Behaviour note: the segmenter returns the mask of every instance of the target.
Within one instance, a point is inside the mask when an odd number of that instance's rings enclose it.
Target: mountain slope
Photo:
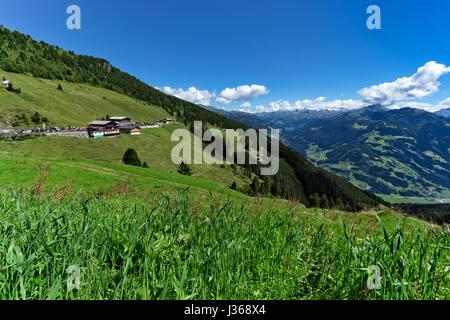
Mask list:
[[[136,99],[150,105],[161,106],[163,110],[183,123],[188,127],[192,127],[193,121],[200,120],[212,126],[231,129],[241,128],[245,130],[247,126],[172,96],[167,95],[151,87],[139,80],[111,66],[106,60],[85,56],[81,56],[41,42],[37,42],[17,32],[12,32],[0,26],[0,67],[6,71],[20,73],[28,73],[36,77],[75,83],[85,83],[92,86],[104,88]],[[372,194],[359,190],[344,180],[312,165],[299,153],[281,144],[280,148],[281,164],[280,173],[266,183],[275,184],[281,189],[279,195],[285,197],[292,197],[298,199],[306,204],[310,204],[310,197],[317,193],[319,195],[325,194],[329,199],[335,200],[340,199],[351,207],[374,206],[381,201]],[[23,87],[22,93],[18,94],[18,99],[27,99],[27,88]],[[246,168],[257,172],[257,166]],[[89,105],[84,106],[89,111]]]
[[[450,108],[446,108],[448,109],[444,109],[437,112],[435,114],[445,118],[450,119]]]
[[[450,197],[450,165],[449,161],[450,141],[450,122],[431,113],[415,109],[406,108],[398,110],[387,111],[380,107],[370,107],[360,110],[346,113],[330,119],[313,120],[300,127],[295,129],[289,137],[289,142],[295,149],[299,150],[318,165],[344,177],[359,186],[373,192],[389,195],[398,195],[406,197],[419,197],[439,200],[446,197]]]
[[[237,121],[247,125],[253,128],[260,129],[269,129],[272,127],[269,121],[265,121],[258,116],[250,113],[238,111],[228,111],[211,106],[207,106],[201,105],[201,107],[213,112],[221,115],[231,120]]]

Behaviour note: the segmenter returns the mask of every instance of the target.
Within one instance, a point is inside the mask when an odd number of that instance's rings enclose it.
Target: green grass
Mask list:
[[[117,163],[3,152],[0,156],[0,203],[0,255],[6,257],[0,261],[0,299],[449,299],[448,274],[442,273],[448,265],[448,235],[422,221],[404,217],[392,211],[367,212],[355,214],[330,210],[308,209],[297,203],[277,199],[251,198],[214,182],[164,171],[126,166]],[[384,274],[382,291],[366,291],[369,265],[378,265]],[[81,268],[81,290],[67,290],[67,268],[72,264]],[[386,236],[377,220],[378,214],[386,230]],[[14,180],[14,186],[4,184]],[[408,282],[402,287],[394,284]]]
[[[14,115],[24,113],[29,117],[36,112],[49,119],[51,125],[64,126],[86,126],[89,122],[99,118],[104,118],[108,114],[112,116],[129,116],[134,120],[151,122],[165,118],[169,116],[162,108],[148,105],[143,102],[112,91],[83,84],[76,84],[63,81],[47,80],[32,77],[28,75],[4,72],[0,70],[2,75],[22,89],[22,94],[14,94],[0,87],[0,129],[10,128],[9,122]],[[57,90],[58,84],[62,85],[63,91]]]
[[[280,200],[254,199],[228,201],[216,196],[204,198],[188,190],[168,193],[156,193],[145,200],[129,196],[105,197],[92,197],[79,193],[59,200],[6,186],[1,189],[0,252],[3,258],[0,263],[0,299],[449,299],[449,274],[445,271],[449,264],[449,237],[445,233],[427,228],[424,223],[411,219],[401,219],[390,211],[379,212],[381,225],[373,213],[349,214],[333,211],[310,210],[296,204]],[[368,266],[377,265],[382,273],[381,290],[367,290]],[[68,266],[78,266],[81,270],[81,289],[69,291],[67,287]]]
[[[23,141],[0,141],[0,152],[12,154],[25,159],[38,158],[44,163],[47,159],[58,159],[62,162],[76,160],[85,160],[104,163],[121,164],[123,155],[128,148],[134,148],[137,152],[140,159],[147,162],[152,169],[173,173],[177,172],[178,166],[174,165],[171,159],[172,149],[178,142],[171,142],[172,131],[183,126],[179,125],[168,125],[163,128],[143,129],[140,136],[121,135],[111,138],[104,137],[97,139],[83,139],[68,137],[47,136]],[[218,165],[192,165],[192,171],[193,177],[220,183],[223,187],[229,187],[235,181],[240,188],[251,181],[247,178],[236,173],[228,166],[222,167]],[[9,181],[3,178],[4,183]]]
[[[49,191],[64,186],[68,180],[73,187],[92,191],[100,189],[112,188],[120,184],[131,186],[138,192],[147,194],[155,190],[167,190],[177,186],[194,188],[199,192],[206,193],[213,192],[225,195],[232,194],[237,198],[245,196],[243,194],[230,190],[229,186],[225,186],[219,183],[192,176],[186,176],[176,173],[171,173],[159,170],[128,166],[116,163],[110,163],[79,159],[65,159],[65,158],[6,152],[0,152],[0,184],[13,182],[18,186],[35,184],[42,172],[45,172],[45,190]]]
[[[390,203],[395,204],[407,203],[426,204],[434,204],[439,203],[436,201],[428,200],[424,198],[414,197],[405,197],[393,195],[376,194],[384,200]]]

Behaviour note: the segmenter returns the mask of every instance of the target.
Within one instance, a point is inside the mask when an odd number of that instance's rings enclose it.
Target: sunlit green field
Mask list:
[[[387,210],[353,213],[307,208],[300,204],[279,199],[253,198],[231,190],[217,183],[173,173],[88,160],[72,160],[55,157],[17,154],[3,152],[0,156],[0,272],[0,299],[449,299],[449,238],[442,228]],[[379,290],[368,290],[369,266],[378,266],[382,276]],[[71,274],[66,272],[71,265],[81,269],[80,289],[68,290],[67,282]]]
[[[34,188],[22,189],[5,186],[0,191],[0,256],[0,299],[449,299],[449,235],[414,219],[404,218],[390,211],[378,212],[379,220],[374,212],[354,214],[305,208],[295,203],[278,200],[247,198],[243,200],[232,197],[227,199],[217,194],[207,196],[181,188],[166,192],[154,192],[144,199],[121,190],[100,195],[77,192],[67,195],[47,195]],[[381,274],[379,290],[368,290],[369,266],[377,266]],[[80,270],[80,286],[77,290],[70,272],[74,267]]]
[[[99,118],[103,118],[107,115],[114,116],[127,116],[136,121],[145,121],[150,122],[163,119],[169,116],[162,108],[148,105],[140,101],[112,91],[83,84],[76,84],[68,82],[35,78],[28,75],[5,72],[0,70],[1,76],[6,78],[22,89],[22,93],[19,95],[0,88],[0,129],[5,128],[9,129],[8,122],[14,114],[26,113],[29,117],[36,112],[48,118],[50,125],[65,126],[86,126],[89,122]],[[62,85],[63,91],[57,89],[60,83]]]

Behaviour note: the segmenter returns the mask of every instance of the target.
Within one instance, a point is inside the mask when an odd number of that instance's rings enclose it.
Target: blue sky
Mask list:
[[[435,111],[437,105],[446,106],[450,103],[450,68],[450,29],[447,22],[450,10],[450,1],[429,0],[425,1],[325,0],[306,1],[292,0],[227,0],[156,1],[150,0],[109,1],[103,0],[45,0],[41,1],[16,0],[3,2],[0,11],[0,22],[4,26],[66,49],[107,59],[115,66],[166,92],[200,103],[207,103],[228,109],[238,109],[241,105],[248,111],[306,108],[337,106],[353,107],[374,102],[388,104],[394,107],[413,106]],[[73,3],[81,8],[82,30],[67,30],[66,25],[66,8]],[[381,30],[369,30],[366,26],[367,15],[366,10],[369,5],[378,5],[381,10]]]

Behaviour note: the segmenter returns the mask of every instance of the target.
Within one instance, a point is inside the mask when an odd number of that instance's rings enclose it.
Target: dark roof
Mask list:
[[[138,126],[131,126],[127,125],[129,126],[122,126],[118,127],[121,129],[125,129],[130,130],[136,128],[140,129],[140,127]]]

